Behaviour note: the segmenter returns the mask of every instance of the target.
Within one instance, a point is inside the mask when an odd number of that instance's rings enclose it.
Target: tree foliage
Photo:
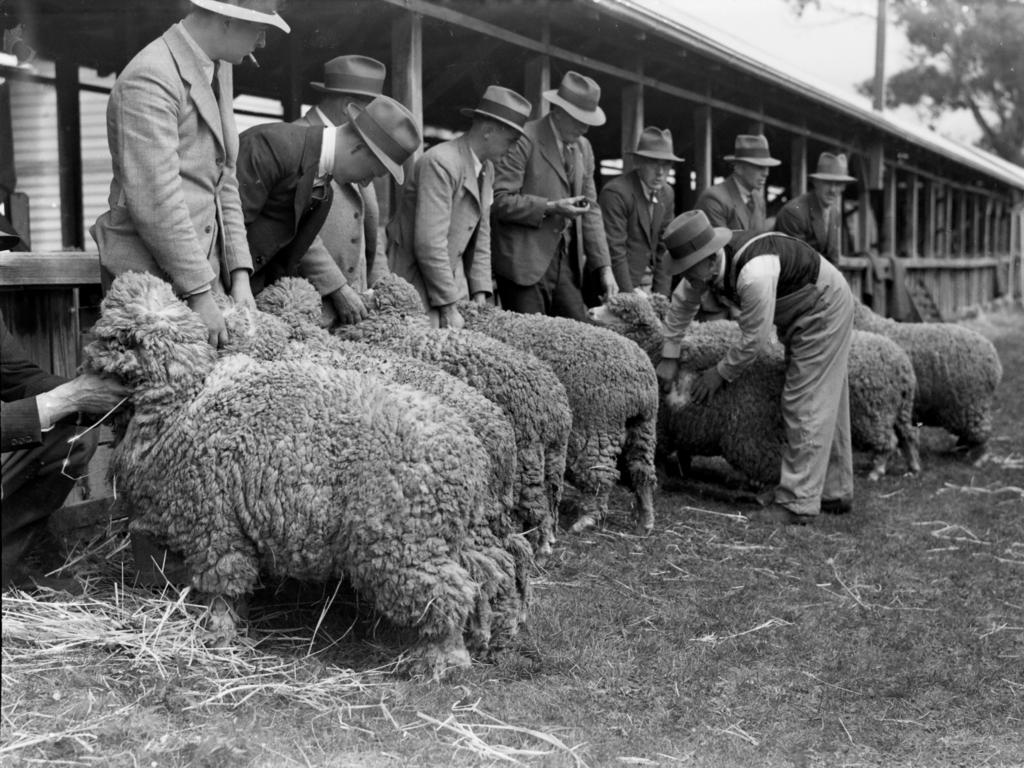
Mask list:
[[[887,77],[886,106],[905,104],[923,106],[934,116],[953,110],[968,109],[982,131],[981,146],[1016,164],[1024,165],[1024,3],[1020,0],[890,0],[891,18],[904,32],[911,46],[911,65]],[[809,5],[818,6],[820,0],[790,0],[799,14]],[[861,93],[871,96],[874,80],[867,80],[858,87]]]

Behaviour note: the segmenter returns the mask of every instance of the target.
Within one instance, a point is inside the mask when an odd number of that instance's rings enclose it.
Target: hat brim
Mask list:
[[[706,258],[715,253],[727,244],[732,238],[732,230],[722,227],[714,227],[714,237],[700,249],[680,259],[672,259],[668,266],[668,272],[672,275],[683,273]]]
[[[21,243],[21,238],[17,235],[1,231],[0,232],[0,250],[8,250],[13,249]]]
[[[383,164],[387,171],[394,179],[398,185],[404,184],[404,168],[398,164],[386,154],[361,130],[356,121],[357,116],[360,114],[361,110],[350,104],[346,109],[349,119],[349,123],[358,134],[378,160]]]
[[[685,158],[679,157],[667,152],[648,151],[633,150],[629,154],[639,157],[656,160],[660,160],[676,162],[684,162]]]
[[[344,89],[327,87],[323,82],[311,82],[310,85],[316,91],[325,93],[366,96],[372,98],[382,95],[382,91],[373,91],[357,89]]]
[[[809,178],[825,181],[845,183],[851,183],[856,181],[856,178],[850,176],[837,174],[830,174],[810,173]]]
[[[726,155],[722,159],[727,162],[741,162],[763,167],[775,167],[781,165],[781,160],[773,158],[759,158],[737,157],[734,155]]]
[[[251,22],[265,24],[276,27],[286,33],[291,32],[290,27],[284,19],[276,13],[267,13],[239,7],[217,0],[190,0],[193,5],[218,14]]]
[[[606,115],[601,108],[597,107],[592,111],[583,110],[559,96],[556,88],[548,91],[544,91],[542,95],[545,100],[560,107],[576,120],[589,126],[597,127],[606,124]]]
[[[466,107],[459,109],[461,115],[468,117],[480,116],[503,124],[514,129],[519,133],[525,135],[523,127],[507,119],[482,110]]]

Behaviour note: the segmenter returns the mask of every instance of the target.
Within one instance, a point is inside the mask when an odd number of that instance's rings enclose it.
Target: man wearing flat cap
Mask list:
[[[550,114],[524,124],[524,134],[496,167],[492,216],[492,262],[502,306],[514,311],[562,316],[586,322],[587,313],[581,290],[585,278],[600,285],[599,292],[609,296],[618,290],[612,270],[601,212],[596,200],[594,152],[584,135],[590,127],[604,125],[606,116],[599,106],[600,86],[590,78],[572,71],[565,74],[558,88],[544,92],[543,98],[551,104]]]
[[[107,134],[114,167],[107,210],[90,230],[98,245],[104,285],[125,271],[146,271],[165,278],[206,324],[211,344],[224,345],[228,331],[212,294],[228,292],[237,304],[253,304],[249,279],[253,264],[246,239],[236,176],[238,137],[232,105],[233,68],[265,44],[266,32],[271,26],[288,33],[289,27],[277,13],[275,0],[193,0],[189,14],[137,54],[120,73],[111,92],[107,110]]]
[[[667,254],[663,241],[664,230],[674,214],[674,192],[667,180],[673,164],[684,160],[674,155],[671,131],[649,126],[644,129],[633,153],[634,169],[606,183],[600,194],[599,199],[615,280],[620,291],[638,290],[648,293],[656,292],[667,296],[671,294],[670,278],[664,267]]]
[[[671,261],[669,271],[683,278],[673,292],[664,323],[662,358],[655,370],[664,390],[676,388],[681,340],[696,314],[703,294],[713,285],[740,310],[738,321],[742,336],[716,365],[704,371],[694,380],[690,392],[676,392],[680,396],[690,395],[698,405],[710,399],[720,388],[737,379],[771,342],[773,324],[786,351],[786,372],[780,405],[786,440],[782,453],[780,480],[768,505],[757,517],[774,524],[806,524],[821,512],[849,512],[853,495],[852,453],[847,379],[848,357],[853,325],[854,301],[848,285],[839,270],[805,242],[783,234],[747,232],[712,226],[703,211],[689,211],[674,219],[664,234]]]
[[[768,141],[764,135],[738,135],[735,140],[734,150],[732,154],[724,156],[724,160],[732,163],[733,173],[723,181],[704,190],[698,198],[695,208],[703,211],[713,226],[732,229],[758,232],[767,231],[765,192],[766,183],[770,168],[780,165],[781,161],[770,156]]]
[[[387,264],[378,235],[380,211],[375,185],[340,184],[333,180],[333,201],[319,234],[310,246],[308,260],[318,264],[325,250],[340,268],[340,275],[335,275],[336,284],[317,285],[324,298],[324,310],[326,317],[344,324],[355,323],[365,318],[367,313],[360,295],[387,271]],[[325,63],[323,80],[311,83],[312,89],[320,94],[319,102],[295,123],[325,127],[336,127],[348,123],[348,107],[362,109],[374,98],[382,94],[386,71],[385,64],[365,56],[344,54]],[[300,275],[304,271],[300,262]]]
[[[842,207],[843,193],[847,184],[856,180],[847,173],[847,159],[845,155],[823,152],[819,157],[816,172],[809,174],[812,184],[812,190],[796,197],[785,204],[776,218],[775,230],[798,238],[808,243],[833,264],[838,265],[843,249],[843,214]]]
[[[403,165],[422,143],[418,122],[402,104],[386,96],[378,96],[362,110],[349,106],[349,121],[338,127],[311,126],[294,123],[269,123],[252,127],[241,134],[238,167],[239,187],[248,241],[254,265],[253,288],[255,293],[284,276],[302,276],[309,280],[323,297],[343,282],[342,270],[326,250],[309,251],[333,203],[333,183],[367,185],[387,172],[400,184],[404,178]]]
[[[463,108],[462,114],[473,119],[469,130],[461,136],[433,147],[419,158],[410,177],[402,188],[396,213],[388,227],[389,240],[388,253],[390,269],[414,285],[434,326],[460,328],[465,324],[455,302],[468,299],[484,304],[492,293],[491,242],[490,214],[493,196],[494,162],[498,161],[521,136],[532,107],[529,101],[510,89],[493,85],[488,87],[475,108]]]

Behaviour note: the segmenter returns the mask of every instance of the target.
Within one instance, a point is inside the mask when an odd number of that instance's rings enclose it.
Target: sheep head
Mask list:
[[[312,284],[301,278],[286,277],[278,280],[260,292],[256,298],[257,307],[262,311],[281,318],[289,329],[292,339],[304,339],[314,330],[319,329],[322,307],[322,302],[319,294]]]
[[[128,272],[117,277],[102,302],[100,318],[91,330],[92,341],[85,348],[85,370],[115,376],[128,385],[136,388],[162,385],[183,386],[203,378],[216,362],[216,352],[208,342],[207,329],[201,318],[174,294],[170,284],[153,275],[137,272]]]
[[[634,341],[650,355],[658,354],[663,338],[663,328],[652,303],[651,297],[634,292],[622,292],[607,298],[604,304],[590,309],[588,313],[591,320],[596,324],[606,328]]]
[[[419,295],[414,287],[408,282],[397,275],[390,273],[383,276],[374,283],[371,290],[363,294],[364,302],[371,313],[394,315],[399,315],[408,318],[422,319],[425,325],[427,321],[425,309]]]

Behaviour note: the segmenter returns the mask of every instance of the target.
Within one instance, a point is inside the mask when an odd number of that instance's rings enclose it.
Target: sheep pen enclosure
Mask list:
[[[4,592],[0,761],[5,766],[497,766],[1019,766],[1024,764],[1024,397],[1024,313],[1018,308],[969,321],[996,344],[1004,367],[988,453],[973,464],[953,451],[955,439],[939,429],[922,429],[920,476],[865,480],[868,457],[860,456],[854,513],[824,518],[808,528],[780,529],[748,523],[744,507],[686,487],[657,494],[655,532],[646,539],[632,535],[631,496],[621,487],[612,492],[606,528],[578,535],[561,532],[553,555],[536,574],[529,636],[519,653],[507,652],[438,683],[396,678],[389,667],[402,640],[342,589],[286,584],[258,593],[250,607],[248,639],[225,648],[206,643],[189,593],[137,588],[125,576],[131,557],[123,518],[70,552],[56,577],[73,577],[74,592],[40,589]]]

